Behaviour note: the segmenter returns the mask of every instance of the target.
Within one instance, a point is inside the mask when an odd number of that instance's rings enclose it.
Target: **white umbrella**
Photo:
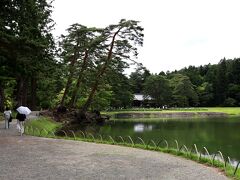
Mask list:
[[[22,106],[21,106],[16,109],[20,114],[24,114],[27,115],[31,113],[31,111],[28,107]]]

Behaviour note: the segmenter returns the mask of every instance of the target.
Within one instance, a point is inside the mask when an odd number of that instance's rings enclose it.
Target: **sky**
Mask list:
[[[178,70],[191,65],[197,66],[209,64],[217,64],[222,58],[230,59],[240,57],[240,0],[55,0],[53,4],[53,10],[52,17],[56,24],[55,29],[53,33],[55,37],[66,33],[65,31],[72,23],[78,23],[90,27],[105,27],[109,25],[118,23],[120,19],[135,20],[140,21],[140,25],[144,28],[144,45],[139,51],[138,63],[139,61],[152,73],[158,73],[162,71],[171,71]]]

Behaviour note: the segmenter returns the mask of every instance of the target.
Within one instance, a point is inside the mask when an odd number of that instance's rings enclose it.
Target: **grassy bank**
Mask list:
[[[39,118],[41,119],[28,121],[27,120],[26,127],[31,127],[39,130],[43,130],[44,129],[49,132],[55,132],[56,130],[57,129],[61,127],[61,124],[54,121],[49,118]]]
[[[168,153],[190,159],[203,164],[219,168],[222,171],[226,173],[229,177],[233,177],[240,180],[240,170],[235,171],[236,169],[229,164],[227,160],[225,163],[215,159],[215,156],[211,156],[207,154],[207,151],[203,150],[198,150],[196,146],[188,148],[183,146],[179,147],[177,144],[177,147],[169,147],[168,143],[165,139],[158,143],[153,141],[145,142],[143,139],[139,138],[137,140],[133,140],[130,136],[125,137],[117,136],[119,137],[103,136],[99,135],[95,136],[89,133],[89,134],[82,132],[82,137],[76,137],[73,131],[64,131],[65,137],[56,136],[54,132],[55,132],[57,128],[61,127],[61,124],[55,122],[51,120],[46,118],[42,118],[42,119],[30,121],[26,125],[26,134],[45,137],[54,138],[68,139],[73,140],[78,140],[82,141],[99,143],[125,146],[129,147],[138,148],[155,151],[159,151],[161,152]],[[202,156],[203,153],[206,156]]]

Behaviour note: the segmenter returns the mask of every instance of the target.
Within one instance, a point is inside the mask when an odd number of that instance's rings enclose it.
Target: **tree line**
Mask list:
[[[154,98],[154,105],[158,107],[165,105],[173,107],[201,107],[224,106],[240,106],[240,58],[230,59],[226,60],[224,57],[218,64],[211,65],[211,64],[200,66],[199,67],[191,66],[182,69],[178,71],[169,72],[161,72],[158,74],[151,74],[145,70],[143,71],[138,70],[130,75],[130,81],[132,81],[134,85],[134,91],[138,93],[142,93],[146,95],[145,96],[149,95]]]

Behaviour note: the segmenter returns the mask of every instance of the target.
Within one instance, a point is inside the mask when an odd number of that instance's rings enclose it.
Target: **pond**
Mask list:
[[[219,150],[223,153],[224,157],[228,156],[233,160],[240,161],[240,117],[232,117],[228,118],[224,117],[225,118],[198,118],[192,119],[188,118],[182,119],[167,119],[169,120],[151,119],[145,120],[144,121],[134,119],[134,121],[118,120],[107,123],[102,126],[93,127],[84,130],[96,134],[100,134],[106,136],[110,135],[113,137],[124,136],[122,137],[131,136],[135,141],[139,137],[143,139],[146,142],[153,140],[157,142],[162,139],[166,139],[168,142],[170,147],[176,147],[175,139],[179,142],[179,147],[184,144],[190,149],[195,143],[200,151],[205,147],[208,149],[210,154],[214,154]]]

